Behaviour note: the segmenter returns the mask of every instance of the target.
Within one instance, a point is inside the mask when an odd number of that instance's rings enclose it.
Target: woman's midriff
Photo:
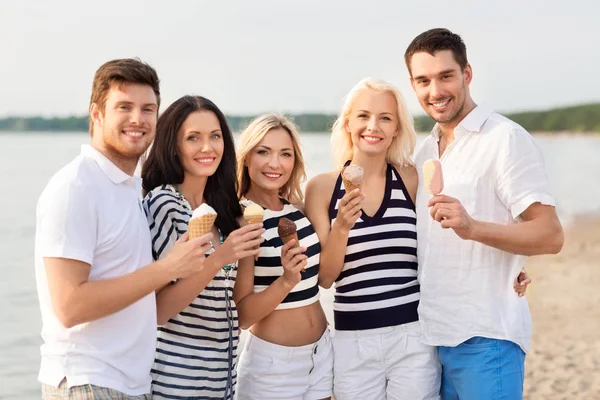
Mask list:
[[[280,310],[276,310],[260,321],[254,324],[250,329],[252,334],[264,340],[274,344],[291,347],[307,345],[318,341],[323,334],[327,326],[327,322],[325,314],[319,301],[304,307]]]

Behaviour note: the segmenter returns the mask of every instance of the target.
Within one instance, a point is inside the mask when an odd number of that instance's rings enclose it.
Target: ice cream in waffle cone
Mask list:
[[[284,217],[279,219],[278,224],[278,234],[284,244],[285,244],[291,240],[295,240],[295,244],[291,248],[299,247],[299,241],[297,233],[297,227],[293,220]],[[305,272],[304,267],[300,272]]]
[[[349,165],[344,167],[341,174],[342,176],[342,180],[346,193],[348,193],[355,189],[359,189],[360,190],[363,178],[364,171],[360,166],[356,165]]]
[[[244,218],[248,224],[262,223],[264,216],[264,209],[256,203],[252,203],[244,209]]]
[[[297,228],[295,223],[291,220],[284,217],[279,219],[278,224],[278,234],[284,244],[288,242],[292,239],[296,241],[295,245],[293,247],[299,247],[299,242],[297,234]]]
[[[216,219],[217,215],[216,211],[213,208],[206,204],[202,204],[197,208],[194,211],[190,220],[188,224],[188,228],[189,238],[192,239],[203,235],[209,232],[212,228]]]

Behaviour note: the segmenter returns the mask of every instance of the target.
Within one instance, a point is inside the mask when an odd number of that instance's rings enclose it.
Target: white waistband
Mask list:
[[[290,360],[296,357],[312,356],[316,349],[322,346],[330,346],[331,338],[328,327],[317,342],[310,344],[296,347],[278,345],[264,340],[254,335],[249,330],[245,346],[244,351],[254,351],[259,352],[264,355],[283,360]]]

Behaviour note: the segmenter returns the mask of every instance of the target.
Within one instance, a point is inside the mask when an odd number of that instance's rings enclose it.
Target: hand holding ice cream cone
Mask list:
[[[245,200],[243,217],[248,224],[253,224],[262,223],[264,218],[264,209],[257,204],[249,200]],[[254,256],[255,262],[258,258],[258,254]],[[259,249],[260,245],[256,248]]]
[[[284,275],[290,275],[293,277],[289,281],[297,283],[301,278],[298,272],[305,272],[306,261],[307,257],[303,253],[307,249],[300,246],[298,237],[296,224],[290,219],[284,217],[279,219],[278,224],[278,234],[284,244],[281,251],[281,257],[282,265],[284,268]]]

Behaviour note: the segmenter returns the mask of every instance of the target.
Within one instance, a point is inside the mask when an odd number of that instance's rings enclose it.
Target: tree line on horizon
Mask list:
[[[530,132],[558,132],[562,131],[575,132],[593,132],[600,133],[600,103],[557,108],[544,111],[532,111],[503,114],[522,126]],[[89,121],[87,116],[78,117],[73,116],[62,118],[22,117],[11,117],[0,119],[0,131],[29,132],[41,132],[45,131],[62,132],[87,132],[89,128]],[[307,113],[289,115],[303,132],[329,132],[337,116],[334,114]],[[232,132],[238,132],[244,129],[255,116],[226,116]],[[414,117],[416,132],[428,132],[433,128],[434,122],[427,114]]]

